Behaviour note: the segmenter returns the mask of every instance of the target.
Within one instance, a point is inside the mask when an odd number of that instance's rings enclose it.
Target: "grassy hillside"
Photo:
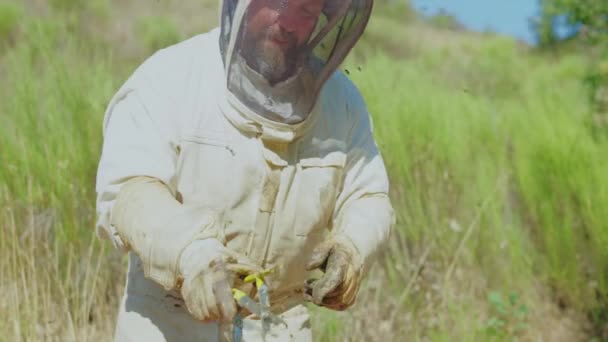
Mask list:
[[[575,54],[544,56],[503,37],[448,31],[430,27],[401,6],[378,5],[365,36],[343,68],[363,92],[373,117],[376,135],[390,173],[398,222],[389,244],[369,278],[354,309],[343,313],[314,309],[314,328],[320,340],[506,340],[574,341],[606,338],[608,231],[604,219],[608,214],[608,183],[607,140],[594,129],[587,91],[582,81],[587,67],[584,58]],[[0,294],[0,340],[105,340],[110,338],[124,276],[125,260],[94,237],[94,178],[101,145],[101,120],[107,102],[129,73],[154,50],[216,25],[216,5],[209,2],[153,2],[140,0],[110,5],[110,1],[0,1],[0,101]]]

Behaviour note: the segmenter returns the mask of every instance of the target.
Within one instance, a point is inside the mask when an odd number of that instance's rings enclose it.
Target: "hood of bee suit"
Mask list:
[[[291,141],[304,132],[314,121],[318,114],[317,100],[323,86],[358,41],[367,25],[374,0],[224,0],[220,7],[220,30],[219,45],[225,73],[226,98],[220,106],[231,121],[248,130],[258,131],[270,140]]]

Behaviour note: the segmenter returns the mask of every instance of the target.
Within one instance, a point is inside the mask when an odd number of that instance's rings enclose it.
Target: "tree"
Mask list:
[[[541,0],[543,5],[543,9],[554,16],[565,15],[570,24],[581,26],[579,31],[583,38],[594,44],[600,44],[605,43],[608,36],[608,1],[604,0],[588,0],[584,1],[574,0]]]
[[[608,0],[540,0],[542,11],[540,20],[535,26],[540,47],[551,47],[561,44],[557,34],[556,18],[565,18],[566,22],[576,28],[577,33],[576,38],[583,44],[577,44],[577,48],[581,49],[590,58],[590,68],[586,80],[590,88],[590,99],[594,108],[593,119],[593,130],[600,128],[604,132],[608,132]]]

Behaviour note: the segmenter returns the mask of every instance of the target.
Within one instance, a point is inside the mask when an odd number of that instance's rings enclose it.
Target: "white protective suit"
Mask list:
[[[225,336],[227,328],[217,323],[201,323],[190,317],[178,290],[174,289],[178,254],[194,239],[216,238],[229,249],[246,256],[260,267],[276,269],[268,278],[272,308],[288,322],[288,328],[275,328],[268,341],[311,340],[310,322],[300,294],[304,283],[311,275],[304,269],[314,248],[328,239],[344,241],[356,250],[354,281],[358,285],[374,254],[387,239],[394,217],[388,194],[389,187],[385,168],[373,137],[370,118],[358,90],[341,72],[335,72],[326,82],[310,115],[302,122],[295,124],[278,123],[236,108],[227,101],[225,72],[218,45],[219,30],[216,29],[156,53],[138,68],[113,98],[105,115],[103,151],[99,166],[97,184],[98,234],[113,241],[116,247],[129,252],[129,268],[126,288],[119,314],[115,337],[117,341],[219,341]],[[169,211],[179,211],[181,206],[189,209],[179,214],[175,225],[160,207],[141,205],[141,216],[131,219],[138,228],[127,244],[112,224],[117,214],[112,210],[123,185],[133,178],[142,176],[158,180],[177,201]],[[244,341],[259,341],[259,321],[245,319]],[[157,222],[157,228],[146,230]]]

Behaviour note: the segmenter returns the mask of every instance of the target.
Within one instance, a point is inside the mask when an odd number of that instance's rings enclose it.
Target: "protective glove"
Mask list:
[[[237,311],[236,303],[233,298],[232,289],[235,277],[239,274],[247,274],[259,272],[260,268],[256,266],[245,258],[224,247],[217,239],[209,238],[195,241],[184,250],[180,258],[179,269],[181,282],[180,287],[186,306],[191,315],[201,321],[211,321],[228,322],[233,319]]]
[[[355,301],[359,286],[360,280],[361,267],[359,259],[359,254],[349,238],[339,237],[323,243],[313,251],[312,257],[306,268],[309,271],[319,268],[325,273],[320,279],[308,282],[307,293],[312,296],[312,301],[317,305],[340,311],[344,310],[352,305]]]

